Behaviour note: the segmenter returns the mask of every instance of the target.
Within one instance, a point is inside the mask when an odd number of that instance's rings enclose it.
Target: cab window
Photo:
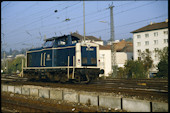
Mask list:
[[[55,41],[46,41],[43,46],[44,47],[52,47],[53,46],[53,42]]]
[[[57,45],[66,45],[66,40],[58,40],[57,43]]]

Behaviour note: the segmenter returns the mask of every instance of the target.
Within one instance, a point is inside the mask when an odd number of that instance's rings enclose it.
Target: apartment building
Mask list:
[[[134,60],[141,60],[140,53],[146,50],[147,51],[151,51],[151,56],[154,62],[153,63],[155,67],[150,70],[150,72],[157,72],[157,70],[156,66],[159,62],[159,58],[157,54],[156,50],[163,49],[163,48],[168,46],[168,20],[167,18],[165,22],[155,23],[152,22],[148,25],[131,32],[132,34],[133,32],[133,56]]]

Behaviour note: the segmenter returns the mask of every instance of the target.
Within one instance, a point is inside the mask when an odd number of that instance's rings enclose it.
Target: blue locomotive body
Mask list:
[[[46,40],[43,47],[34,49],[30,49],[26,54],[27,54],[26,66],[23,70],[25,76],[31,79],[44,79],[42,78],[49,80],[65,82],[71,80],[75,82],[86,82],[86,83],[97,78],[101,72],[99,66],[99,47],[97,44],[91,43],[81,43],[77,41],[79,41],[77,38],[70,35],[63,35],[65,36],[58,37],[54,37]]]

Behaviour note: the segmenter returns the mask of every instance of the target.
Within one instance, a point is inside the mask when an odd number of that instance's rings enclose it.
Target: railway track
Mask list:
[[[21,77],[16,74],[11,74],[13,75],[9,74],[2,74],[1,77],[1,81],[27,81],[27,78]]]
[[[133,79],[126,80],[128,79],[113,79],[109,80],[98,80],[93,82],[89,84],[78,84],[79,87],[79,85],[88,86],[99,87],[110,88],[123,89],[129,89],[145,91],[160,92],[168,92],[168,81],[163,79],[164,80],[152,79],[141,79],[137,80]],[[18,75],[2,75],[1,77],[1,81],[12,82],[19,82],[31,85],[31,84],[33,85],[37,83],[35,82],[28,82],[26,78],[19,77]],[[46,82],[46,86],[47,85],[55,86],[55,84],[61,84],[56,82],[57,83]],[[68,83],[62,84],[64,86],[70,85],[70,86],[73,84]],[[40,81],[36,81],[40,84],[42,83]],[[77,84],[75,84],[77,88]]]
[[[1,79],[2,83],[6,83],[16,85],[33,85],[37,86],[50,87],[65,88],[77,90],[91,91],[98,92],[114,93],[117,95],[129,96],[133,96],[141,98],[152,99],[159,99],[163,101],[168,101],[168,80],[164,79],[138,79],[140,80],[134,79],[119,79],[101,80],[97,80],[89,84],[77,84],[67,83],[61,84],[63,83],[49,82],[43,82],[37,81],[39,82],[34,82],[26,81],[26,78],[23,79],[23,78],[15,76],[15,77],[9,79],[13,79],[10,81],[2,79],[3,78],[1,75]],[[5,77],[8,78],[10,77]]]

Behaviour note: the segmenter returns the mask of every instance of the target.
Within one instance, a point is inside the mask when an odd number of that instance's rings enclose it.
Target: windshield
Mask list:
[[[44,43],[43,47],[52,47],[53,46],[53,42],[55,41],[48,41]]]

